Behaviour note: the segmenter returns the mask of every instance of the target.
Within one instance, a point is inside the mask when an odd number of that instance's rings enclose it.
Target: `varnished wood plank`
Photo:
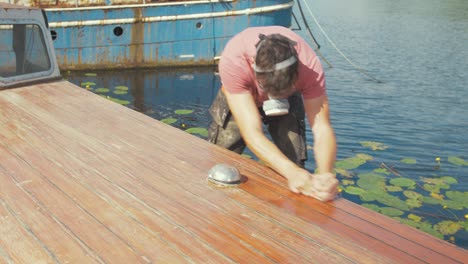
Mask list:
[[[240,258],[237,260],[239,261],[247,256],[250,259],[255,260],[254,256],[259,254],[249,249],[242,245],[240,245],[240,249],[244,248],[248,251],[252,251],[254,255],[250,255],[245,252],[243,254],[241,250],[237,249],[233,250],[229,250],[235,254],[240,254]],[[236,240],[232,241],[227,241],[230,243],[225,243],[225,245],[221,248],[225,250],[233,249],[233,247],[239,247]],[[98,164],[94,167],[98,169],[104,169],[105,167],[112,168],[112,164],[109,164],[109,166],[103,166],[101,162],[105,162],[98,160]],[[50,138],[54,138],[54,140],[60,139],[60,135],[55,133],[52,137],[45,135],[45,132],[43,136],[45,136]],[[178,217],[181,219],[186,219],[187,213],[189,213],[188,209],[187,212],[185,212]],[[216,243],[211,244],[217,244],[222,241],[222,237],[218,237],[215,239]],[[77,149],[73,149],[72,153],[85,153]],[[39,148],[47,148],[47,144],[40,144]],[[116,171],[110,175],[117,175],[121,171],[117,169]],[[209,225],[207,228],[202,230],[202,232],[205,232],[211,228]],[[211,230],[208,235],[212,237],[214,232]],[[77,137],[76,140],[81,141],[79,135],[74,135]],[[92,159],[89,166],[93,167]],[[161,204],[161,207],[167,206],[167,204]],[[197,228],[202,225],[196,225],[197,230],[201,230]],[[30,119],[30,122],[34,123],[34,120]],[[153,195],[155,193],[149,193],[149,196]],[[68,135],[73,133],[69,131],[71,133],[64,133]],[[36,141],[35,144],[39,144],[39,141]],[[50,170],[50,167],[46,168],[43,170],[47,169]],[[70,148],[73,143],[67,147]],[[195,220],[191,220],[192,222],[196,222]],[[257,261],[261,261],[262,257]],[[224,235],[226,233],[220,232]],[[48,154],[51,154],[50,150]],[[87,157],[86,155],[82,157]],[[53,165],[54,164],[48,164]]]
[[[137,236],[126,236],[129,232],[134,232],[137,226],[131,222],[126,222],[117,214],[113,214],[112,210],[106,210],[105,203],[100,203],[99,196],[94,196],[90,193],[77,182],[73,182],[72,177],[62,177],[60,175],[73,176],[57,168],[61,158],[51,161],[39,155],[34,156],[29,153],[40,153],[40,149],[45,150],[47,154],[52,154],[51,149],[38,138],[32,137],[33,133],[28,133],[30,137],[25,138],[25,142],[34,142],[36,150],[26,148],[12,147],[18,156],[30,159],[27,164],[40,173],[30,173],[30,169],[21,171],[23,167],[13,164],[11,169],[15,176],[15,180],[20,182],[25,181],[31,182],[23,187],[46,207],[66,226],[87,243],[93,245],[96,254],[107,252],[103,258],[110,257],[109,260],[136,261],[142,261],[149,257],[163,261],[176,260],[183,260],[179,254],[167,252],[171,249],[164,245],[157,245],[157,240],[151,239],[144,245],[139,243],[139,247],[146,247],[145,254],[141,254],[141,248],[133,248],[124,240],[140,239],[146,235],[142,228]],[[126,229],[126,232],[115,233],[113,228]],[[83,213],[79,214],[80,219],[74,219],[74,211]],[[82,227],[96,231],[94,232],[83,232]],[[44,129],[41,137],[48,138]],[[29,119],[31,126],[35,123],[34,119]],[[67,188],[64,181],[69,181]],[[108,223],[103,216],[108,217]],[[24,114],[22,119],[26,119]]]
[[[49,185],[48,190],[58,189],[78,199],[72,202],[79,208],[86,208],[89,215],[100,221],[116,235],[114,239],[123,241],[138,252],[148,252],[151,237],[170,246],[165,253],[171,255],[170,247],[185,260],[200,262],[241,262],[246,259],[256,262],[308,262],[320,260],[330,263],[357,262],[364,263],[403,262],[456,263],[458,259],[443,251],[445,243],[431,242],[441,246],[438,250],[431,249],[422,241],[419,233],[405,226],[404,231],[394,230],[395,221],[356,206],[347,206],[350,202],[342,200],[324,204],[312,199],[289,192],[284,179],[267,168],[176,129],[65,83],[59,83],[52,85],[0,93],[0,103],[9,106],[1,112],[0,128],[11,133],[2,136],[17,156],[33,158],[29,163]],[[237,189],[221,189],[206,184],[207,169],[219,162],[228,162],[236,165],[249,180]],[[136,229],[138,234],[145,234],[145,238],[132,238],[128,228],[121,228],[120,224]],[[45,193],[27,189],[46,202]],[[456,249],[457,256],[467,256],[465,251]],[[395,247],[401,243],[406,247]],[[105,208],[101,213],[98,208]]]
[[[0,264],[6,264],[13,263],[13,261],[7,254],[5,249],[0,246]]]
[[[102,261],[82,243],[71,234],[65,227],[61,225],[45,210],[38,204],[23,190],[21,186],[30,182],[15,182],[3,168],[0,168],[0,200],[11,209],[10,210],[15,212],[17,218],[43,243],[55,257],[59,261],[65,263],[98,263]],[[8,150],[0,146],[0,160],[6,161]],[[23,164],[14,164],[18,166],[29,166],[25,163]]]
[[[370,223],[401,237],[402,239],[411,241],[425,247],[426,251],[421,251],[423,258],[434,262],[437,258],[433,259],[434,253],[443,255],[448,259],[457,262],[463,263],[467,256],[467,251],[443,240],[434,237],[426,233],[411,227],[407,226],[387,217],[343,199],[334,202],[326,204],[339,209],[332,217],[343,223],[348,220],[349,214],[354,218],[358,218],[362,221]],[[273,172],[267,175],[265,180],[274,182],[270,186],[278,187],[282,186],[286,186],[284,180]],[[391,238],[385,234],[376,238],[383,240]],[[303,199],[304,202],[320,203],[320,202],[313,200]],[[411,246],[401,248],[404,250],[411,249]],[[368,230],[359,224],[357,227],[363,227],[362,229],[366,231]],[[256,171],[259,169],[252,167],[252,171]],[[400,245],[397,241],[394,245]]]
[[[177,184],[183,188],[208,201],[216,201],[216,206],[223,215],[222,219],[233,217],[233,221],[241,222],[246,226],[252,226],[253,229],[259,231],[280,241],[289,247],[296,248],[299,254],[303,254],[318,261],[325,261],[328,263],[343,263],[358,259],[362,262],[373,263],[379,258],[383,264],[386,262],[383,258],[370,252],[366,248],[361,248],[340,238],[324,229],[319,228],[315,225],[292,216],[286,211],[275,208],[271,209],[271,204],[267,202],[263,203],[256,195],[252,195],[236,188],[221,188],[213,186],[210,190],[206,191],[200,183],[184,183],[178,180]],[[263,210],[270,210],[274,212],[273,214],[265,214]],[[221,190],[226,196],[216,195]]]
[[[234,198],[239,203],[244,206],[261,215],[260,220],[267,221],[271,221],[277,224],[280,223],[288,228],[291,233],[301,234],[310,244],[314,243],[321,246],[325,250],[330,250],[335,251],[337,255],[343,255],[350,259],[358,260],[361,262],[373,263],[377,260],[383,263],[386,262],[384,258],[371,252],[366,248],[360,247],[352,241],[347,241],[326,229],[318,227],[316,222],[300,220],[301,212],[286,210],[294,206],[294,201],[290,201],[290,206],[287,200],[283,205],[278,201],[282,200],[282,195],[277,195],[273,193],[269,199],[257,199],[262,198],[266,195],[259,192],[268,192],[268,190],[263,189],[253,182],[254,174],[247,182],[240,187],[243,190],[251,190],[247,186],[258,189],[249,193],[241,192],[235,190],[225,191],[225,193]],[[201,189],[198,194],[212,200],[218,201],[219,206],[225,203],[229,204],[229,200],[224,197],[217,197],[213,195],[209,198],[212,192],[204,192]],[[193,182],[184,184],[182,178],[176,182],[192,192],[196,190],[197,183]],[[309,248],[303,248],[304,252],[316,257],[320,256],[309,244]],[[328,221],[324,217],[322,221]],[[184,171],[184,166],[180,168]],[[261,226],[265,222],[260,222]],[[410,259],[414,261],[414,258],[407,258]],[[326,257],[323,261],[327,261]],[[296,248],[299,245],[295,244]]]
[[[455,263],[463,260],[457,259],[455,253],[467,256],[465,252],[447,243],[445,250],[437,251],[424,243],[420,244],[408,238],[408,236],[400,236],[393,231],[382,228],[381,223],[386,222],[396,221],[381,215],[374,213],[379,220],[369,221],[369,218],[364,218],[354,215],[352,211],[344,211],[336,208],[333,204],[345,204],[340,207],[351,203],[342,199],[336,201],[332,203],[328,203],[324,204],[316,200],[310,200],[303,196],[297,196],[291,193],[285,192],[283,188],[279,188],[278,185],[270,184],[268,179],[262,179],[264,183],[269,184],[268,188],[274,189],[277,192],[287,196],[293,196],[303,210],[308,211],[308,208],[313,208],[320,213],[324,215],[330,215],[329,210],[333,208],[333,213],[331,216],[336,222],[327,222],[327,224],[335,225],[337,222],[346,224],[350,228],[354,229],[372,238],[371,240],[365,239],[354,239],[358,244],[367,241],[366,245],[373,246],[380,243],[372,241],[376,239],[392,247],[415,257],[423,261],[435,263]],[[428,236],[420,231],[405,225],[399,223],[399,232],[405,232],[414,236],[418,235],[422,235],[428,239],[435,240],[438,238]],[[382,254],[391,250],[381,248]],[[344,236],[351,235],[347,232],[339,232]]]
[[[4,201],[0,199],[0,248],[6,249],[7,254],[3,253],[3,259],[7,259],[17,263],[50,263],[55,262],[53,258],[42,244],[36,240],[35,236],[15,215]]]
[[[143,256],[156,261],[171,262],[175,260],[181,261],[183,257],[176,257],[175,253],[171,254],[168,250],[167,245],[159,244],[157,239],[149,238],[145,240],[146,230],[140,226],[131,221],[123,222],[128,218],[113,212],[113,208],[109,208],[108,204],[100,198],[98,194],[94,194],[82,186],[81,183],[73,180],[76,175],[71,175],[65,171],[58,169],[55,163],[41,157],[36,157],[37,161],[30,161],[31,165],[36,169],[43,172],[47,171],[49,181],[61,191],[72,197],[75,203],[77,203],[78,207],[84,210],[94,218],[98,219],[100,223],[104,225],[114,233],[124,237],[131,246],[135,247],[134,250],[140,251],[144,252]],[[48,144],[41,142],[39,138],[35,139],[30,137],[26,140],[33,143],[38,147],[37,151],[48,148]],[[62,165],[63,163],[59,154],[52,153],[50,148],[46,156]],[[22,152],[18,149],[15,150],[20,153],[19,155],[27,156],[27,152]],[[45,133],[48,131],[42,128],[43,134],[46,138],[51,138]],[[35,121],[29,118],[30,123],[34,125]],[[41,182],[41,185],[46,185],[48,182]],[[118,233],[114,228],[121,229]],[[69,177],[60,177],[60,175],[65,175]],[[43,179],[36,179],[37,182]],[[133,235],[138,232],[138,236]],[[83,166],[88,166],[84,163]]]
[[[440,260],[459,262],[463,262],[467,255],[466,250],[456,247],[444,241],[438,239],[413,228],[398,223],[394,220],[370,211],[364,208],[360,208],[374,215],[374,218],[378,218],[382,222],[386,223],[391,222],[398,226],[398,230],[393,230],[386,229],[382,232],[376,232],[379,234],[378,239],[387,243],[389,239],[393,239],[397,238],[396,242],[402,242],[401,244],[391,241],[390,245],[417,257],[425,261],[436,263]],[[340,200],[336,203],[327,203],[326,206],[333,206],[338,203],[342,205],[331,217],[336,219],[340,222],[347,223],[351,214],[351,219],[356,219],[352,211],[343,209],[347,205],[352,203],[344,200]],[[360,220],[352,227],[360,230],[364,233],[371,233],[366,227],[368,226],[366,222],[368,222],[376,228],[381,228],[380,223],[376,220],[377,224],[369,221],[369,218],[362,218],[356,217]],[[434,250],[430,245],[426,245],[426,243],[416,243],[404,235],[409,234],[412,236],[416,237],[420,235],[427,240],[437,240],[431,242],[442,246],[439,250]],[[281,190],[282,194],[292,196],[296,196],[288,191],[283,179],[270,173],[265,177],[267,182],[273,178],[280,179],[284,182],[279,185],[273,184],[274,188]],[[317,206],[323,203],[303,196],[297,196],[305,204],[307,202],[307,208],[323,208],[319,206]],[[394,231],[401,237],[395,237]],[[309,202],[315,203],[315,205],[310,205]],[[376,235],[373,231],[371,235]],[[321,213],[328,214],[326,212]]]
[[[275,254],[282,255],[280,254],[284,254],[289,250],[287,248],[280,250],[274,250],[274,248],[272,248],[271,252],[278,252]],[[295,255],[300,255],[300,252],[293,252],[296,254],[290,254],[287,258],[294,259]],[[224,215],[223,220],[225,220],[229,217]],[[236,225],[236,222],[232,221],[234,222],[231,222],[231,225]],[[263,243],[258,243],[258,246],[261,247]],[[248,235],[248,233],[246,233],[245,232],[244,237],[247,237]],[[283,255],[282,259],[286,258],[284,256]],[[197,208],[196,204],[194,207],[195,208]],[[205,212],[201,212],[202,215]],[[223,226],[226,227],[231,227],[229,226]],[[169,187],[171,186],[167,186],[165,187]],[[243,229],[237,228],[241,230]],[[157,183],[160,184],[160,182]],[[234,231],[236,230],[231,230]],[[270,247],[272,246],[271,244]],[[164,187],[163,189],[165,189]],[[262,242],[264,242],[263,240]],[[180,197],[179,198],[180,200]]]
[[[342,232],[347,231],[348,233],[351,232],[351,238],[354,238],[354,240],[361,244],[365,241],[367,241],[367,247],[370,248],[377,247],[380,243],[380,250],[381,254],[391,255],[393,251],[392,257],[397,259],[401,258],[405,259],[406,255],[412,255],[405,251],[409,250],[405,247],[393,246],[388,249],[383,244],[387,238],[388,233],[380,230],[374,226],[377,232],[384,232],[379,235],[382,237],[382,241],[375,242],[372,236],[376,234],[374,234],[370,237],[363,232],[362,234],[355,232],[354,227],[350,227],[348,222],[344,227],[340,225],[335,222],[331,221],[332,225],[338,225],[338,231]],[[420,249],[425,261],[437,261],[441,259],[446,260],[451,260],[450,254],[447,258],[447,256],[439,258],[440,256],[436,254],[434,258],[434,252],[432,249],[419,247],[419,251]],[[364,219],[358,219],[359,221],[355,223],[359,228],[366,232],[365,225],[369,223]],[[305,210],[312,209],[310,210],[315,210],[322,207],[322,203],[315,201],[320,204],[308,205]],[[328,212],[324,212],[322,208],[321,214],[326,215],[331,215],[332,218],[336,216],[334,211],[332,215]],[[263,195],[263,191],[253,191],[252,194],[255,195]],[[327,219],[319,214],[317,219]],[[288,192],[280,195],[296,195]],[[346,223],[347,219],[346,217],[340,220]],[[317,220],[319,223],[327,221],[324,220]],[[410,246],[414,246],[415,245],[409,242]],[[389,237],[392,237],[393,233],[390,233]],[[308,200],[311,198],[302,197]],[[295,204],[291,200],[291,205]],[[406,241],[400,237],[401,241]],[[416,259],[412,259],[412,261],[417,261]],[[407,228],[405,225],[403,228]],[[358,254],[355,255],[358,257]]]
[[[467,255],[467,251],[460,248],[441,239],[435,238],[429,234],[413,228],[409,231],[407,226],[397,221],[382,221],[381,215],[369,209],[361,207],[353,202],[342,201],[338,203],[334,203],[334,206],[350,214],[357,216],[370,222],[376,223],[381,227],[409,240],[425,246],[432,251],[441,253],[457,262],[461,263],[466,262]]]
[[[372,255],[372,253],[368,254],[367,250],[355,246],[351,243],[347,243],[341,239],[337,239],[325,229],[321,229],[304,221],[298,223],[290,220],[295,218],[287,216],[284,211],[278,210],[276,216],[272,219],[263,215],[256,219],[263,220],[260,222],[263,226],[265,224],[265,220],[269,220],[275,223],[283,222],[284,226],[288,226],[289,232],[295,234],[299,234],[294,228],[300,226],[311,231],[309,232],[305,232],[305,234],[313,234],[305,239],[309,244],[300,250],[308,253],[303,253],[306,254],[313,255],[317,260],[321,255],[311,249],[322,250],[324,254],[329,249],[324,245],[334,245],[333,250],[337,255],[341,255],[344,252],[338,252],[337,247],[341,249],[347,245],[348,254],[354,253],[356,259],[365,260],[368,255]],[[188,181],[181,180],[173,181],[188,191],[193,192],[200,197],[206,197],[207,200],[217,201],[217,206],[226,208],[226,211],[232,214],[236,203],[231,201],[224,196],[216,195],[220,190],[214,187],[208,191],[203,188],[206,183],[203,181],[198,180]],[[255,205],[260,202],[255,196],[250,196],[243,192],[233,189],[228,189],[222,193],[236,194],[240,197],[249,197],[245,199],[251,199],[250,203]],[[260,207],[269,207],[269,204],[265,203],[252,208],[246,207],[256,214],[262,211]],[[188,171],[190,168],[182,164],[178,166],[181,167],[182,171]],[[242,213],[238,220],[245,223],[242,218]],[[374,260],[382,257],[374,255],[373,261]],[[298,247],[298,245],[291,241],[291,245]],[[317,240],[316,237],[323,237],[323,240]],[[266,229],[265,232],[268,233],[272,230]],[[312,245],[320,245],[318,249]],[[329,260],[325,256],[322,261]],[[256,226],[260,231],[263,227]],[[289,220],[282,220],[283,217]],[[205,175],[205,170],[201,172]],[[350,258],[353,256],[345,255]],[[335,239],[335,242],[329,242]],[[343,258],[341,262],[346,261]],[[304,233],[300,233],[303,237]],[[242,206],[240,203],[238,206]]]

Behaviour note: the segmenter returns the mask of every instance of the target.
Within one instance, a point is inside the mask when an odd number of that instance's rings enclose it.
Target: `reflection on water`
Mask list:
[[[213,67],[203,67],[201,68],[171,69],[151,69],[112,71],[86,72],[69,72],[64,74],[65,78],[78,85],[147,115],[159,120],[172,118],[177,120],[172,125],[187,129],[191,127],[207,127],[209,122],[208,113],[207,109],[217,92],[220,85],[219,79]],[[194,111],[189,115],[184,115],[176,114],[175,110],[188,109]],[[124,92],[118,87],[124,87],[128,88],[128,92]]]
[[[313,6],[318,20],[330,38],[354,61],[383,83],[376,83],[362,75],[343,58],[321,33],[317,25],[311,25],[321,46],[321,51],[334,68],[325,67],[332,119],[338,139],[339,176],[343,190],[343,197],[385,214],[463,247],[468,248],[468,125],[468,45],[468,1],[462,0],[441,1],[437,0],[358,0],[354,1],[338,0],[316,0]],[[207,128],[209,121],[207,110],[220,85],[220,81],[213,68],[197,68],[196,69],[142,70],[92,73],[74,72],[64,74],[70,81],[88,89],[109,88],[109,92],[100,92],[103,96],[116,99],[127,106],[160,120],[171,118],[175,121],[172,125],[185,130],[189,128]],[[191,114],[181,115],[174,112],[181,109],[194,110]],[[129,87],[127,94],[118,92],[117,86]],[[308,145],[312,145],[312,134],[307,130]],[[314,161],[310,160],[306,167],[312,171],[314,167]],[[307,36],[304,31],[298,33]]]

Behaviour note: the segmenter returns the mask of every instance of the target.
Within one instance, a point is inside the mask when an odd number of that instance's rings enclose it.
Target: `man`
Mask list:
[[[277,26],[249,28],[233,37],[227,44],[222,54],[219,64],[219,69],[222,85],[221,89],[210,110],[213,120],[209,130],[209,141],[241,154],[246,145],[258,158],[287,179],[291,191],[311,196],[323,201],[331,200],[336,196],[338,183],[333,172],[336,155],[336,139],[329,117],[329,109],[322,66],[314,52],[301,37],[289,29]],[[318,172],[313,175],[304,168],[304,163],[307,158],[305,134],[305,116],[306,114],[314,135],[314,151]],[[273,142],[269,140],[263,131],[262,122],[267,126]]]

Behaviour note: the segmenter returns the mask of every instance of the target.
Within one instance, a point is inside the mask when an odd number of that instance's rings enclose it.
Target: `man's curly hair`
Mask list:
[[[268,72],[256,72],[257,81],[258,81],[264,91],[271,95],[275,96],[282,95],[292,87],[297,79],[298,75],[298,60],[290,66],[283,69],[275,70],[268,70],[270,69],[274,69],[276,64],[288,59],[293,56],[297,59],[298,56],[294,46],[297,43],[280,34],[273,34],[266,36],[260,33],[259,38],[260,38],[259,42],[255,45],[257,49],[255,61],[255,66]]]

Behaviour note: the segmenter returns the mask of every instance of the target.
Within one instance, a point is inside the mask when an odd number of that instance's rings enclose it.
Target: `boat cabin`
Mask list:
[[[60,78],[60,72],[55,57],[55,52],[51,41],[46,17],[44,12],[40,9],[20,7],[7,4],[0,3],[0,63],[0,89],[22,85],[32,82],[43,82]]]

